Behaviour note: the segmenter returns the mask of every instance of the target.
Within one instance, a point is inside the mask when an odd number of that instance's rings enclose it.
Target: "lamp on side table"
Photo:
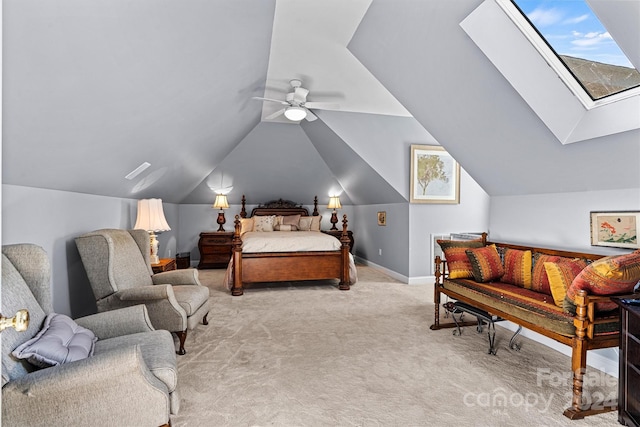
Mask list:
[[[148,231],[150,236],[150,244],[151,264],[156,264],[159,262],[158,249],[158,243],[155,233],[159,233],[171,230],[164,216],[162,201],[161,199],[143,199],[138,201],[138,207],[137,218],[134,229],[140,229]]]
[[[226,194],[217,194],[215,201],[212,207],[220,209],[220,212],[218,213],[217,224],[219,224],[218,232],[223,232],[225,231],[223,227],[226,221],[223,210],[230,208],[228,203]]]

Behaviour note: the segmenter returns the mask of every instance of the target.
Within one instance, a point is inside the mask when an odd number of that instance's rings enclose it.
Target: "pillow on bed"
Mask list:
[[[272,232],[275,218],[275,215],[271,215],[267,216],[257,216],[253,217],[254,222],[254,226],[253,231],[258,232]]]
[[[249,232],[253,231],[254,227],[254,219],[252,218],[242,218],[241,220],[240,218],[241,228],[241,235],[247,232]]]
[[[300,231],[309,231],[311,226],[312,220],[313,217],[309,217],[308,216],[304,217],[300,217],[298,227]]]
[[[286,225],[292,225],[296,227],[296,229],[297,229],[301,215],[297,214],[299,215],[295,215],[283,216],[282,219],[281,224]]]
[[[320,231],[320,225],[322,217],[322,216],[318,215],[320,216],[312,216],[311,219],[310,231]]]
[[[284,224],[279,224],[274,226],[274,230],[277,231],[297,231],[298,229],[296,225]]]

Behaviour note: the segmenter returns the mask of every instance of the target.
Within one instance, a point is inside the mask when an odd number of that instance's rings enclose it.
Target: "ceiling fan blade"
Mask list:
[[[281,115],[285,112],[285,108],[283,108],[269,115],[264,118],[265,120],[269,120],[274,119]]]
[[[307,113],[306,117],[305,117],[307,121],[315,121],[317,118],[318,117],[309,110],[305,108],[306,113]]]
[[[294,102],[298,103],[299,104],[304,103],[309,92],[309,90],[302,87],[295,87],[294,95],[293,98]]]
[[[252,97],[252,99],[256,100],[260,100],[264,101],[275,102],[284,105],[289,105],[289,103],[285,101],[272,99],[268,98],[256,97]]]
[[[318,109],[333,110],[338,110],[340,109],[340,105],[336,103],[324,102],[305,102],[303,107],[310,108]]]

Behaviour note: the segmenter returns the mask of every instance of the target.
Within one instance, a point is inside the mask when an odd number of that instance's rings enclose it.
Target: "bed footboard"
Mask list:
[[[233,296],[243,295],[245,285],[252,283],[335,279],[339,279],[338,289],[343,290],[350,290],[350,241],[347,231],[347,215],[343,216],[343,230],[340,238],[341,246],[339,251],[252,253],[242,253],[241,227],[240,216],[236,214],[235,221],[235,231],[232,243],[233,249],[232,287],[231,292]]]

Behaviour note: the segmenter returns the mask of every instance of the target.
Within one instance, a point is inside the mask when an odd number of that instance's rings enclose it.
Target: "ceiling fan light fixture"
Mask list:
[[[287,108],[286,109],[284,113],[284,114],[286,118],[292,121],[299,121],[303,119],[307,116],[306,110],[300,107],[296,106],[292,106]]]

